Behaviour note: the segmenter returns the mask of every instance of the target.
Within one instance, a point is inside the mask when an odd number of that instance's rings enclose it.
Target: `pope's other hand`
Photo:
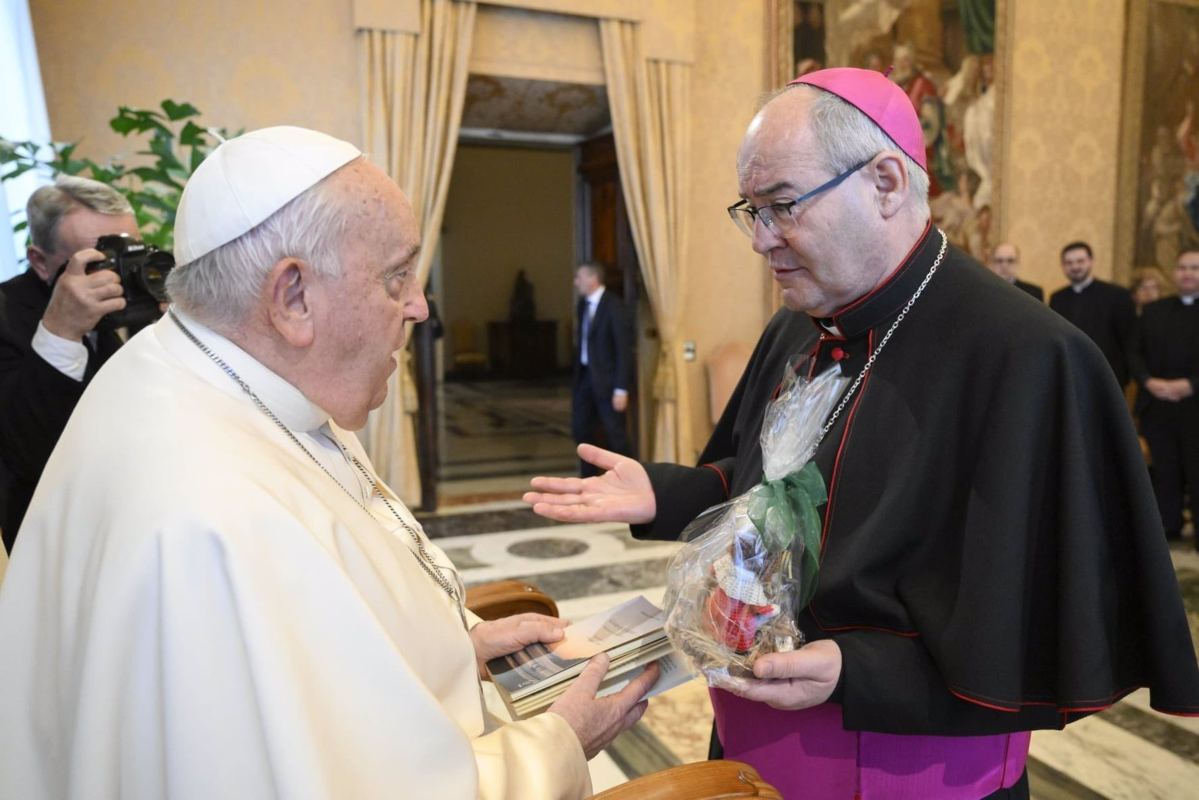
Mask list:
[[[551,705],[548,711],[562,716],[574,731],[588,760],[604,749],[616,736],[636,723],[644,713],[649,703],[643,699],[658,680],[660,672],[657,662],[650,665],[619,692],[602,698],[595,696],[609,666],[608,654],[602,653],[592,658],[584,670],[560,698]]]
[[[566,620],[535,613],[524,613],[492,621],[484,621],[474,626],[469,633],[480,668],[480,673],[486,676],[485,665],[489,660],[516,652],[533,643],[553,643],[562,639],[564,630],[569,624]]]

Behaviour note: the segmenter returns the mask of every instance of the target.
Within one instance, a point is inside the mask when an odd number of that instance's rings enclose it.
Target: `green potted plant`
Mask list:
[[[113,156],[103,163],[77,155],[78,142],[45,144],[31,141],[14,141],[0,137],[0,181],[10,180],[29,171],[39,171],[51,176],[63,174],[84,176],[109,184],[128,198],[145,241],[161,249],[172,250],[176,209],[186,180],[215,146],[226,137],[224,129],[205,128],[196,122],[201,112],[190,103],[180,103],[167,99],[156,109],[144,109],[121,106],[109,123],[111,129],[124,137],[148,135],[134,167]],[[14,214],[14,233],[27,227],[23,209]]]

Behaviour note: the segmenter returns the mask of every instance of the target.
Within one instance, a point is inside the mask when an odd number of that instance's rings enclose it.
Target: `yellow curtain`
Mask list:
[[[363,132],[366,154],[395,180],[409,198],[420,226],[423,245],[418,262],[418,278],[426,282],[437,246],[461,120],[477,3],[460,0],[421,0],[420,34],[360,29],[358,36],[363,92]],[[399,363],[385,404],[372,413],[366,427],[359,435],[379,475],[411,506],[421,500],[415,436],[416,397],[408,348],[398,354]]]
[[[691,67],[685,64],[643,58],[640,24],[620,20],[602,19],[600,25],[604,67],[622,188],[642,274],[661,340],[653,389],[655,425],[652,460],[689,463],[696,456],[691,443],[691,413],[679,337],[687,224],[683,207],[688,194],[687,166],[690,162],[689,118]]]

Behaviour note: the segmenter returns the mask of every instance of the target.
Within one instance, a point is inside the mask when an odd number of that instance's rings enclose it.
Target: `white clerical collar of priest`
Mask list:
[[[829,333],[834,336],[839,337],[842,335],[839,328],[835,323],[832,318],[820,318],[817,321],[820,326]]]
[[[1071,284],[1072,290],[1076,293],[1081,293],[1092,284],[1094,280],[1094,275],[1089,276],[1083,281]]]
[[[180,320],[190,330],[252,387],[259,398],[289,429],[309,433],[315,432],[329,421],[330,415],[316,404],[310,401],[301,391],[268,368],[233,342],[172,306],[172,311]],[[165,315],[156,325],[156,332],[160,338],[172,351],[185,356],[190,361],[197,353],[206,364],[212,364]],[[230,384],[240,397],[241,393],[235,384]]]
[[[1199,292],[1194,294],[1184,295],[1180,295],[1180,299],[1184,305],[1189,306],[1193,305],[1198,297],[1199,299]]]

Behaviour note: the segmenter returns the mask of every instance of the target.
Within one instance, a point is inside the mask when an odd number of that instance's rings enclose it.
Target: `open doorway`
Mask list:
[[[631,312],[637,308],[639,280],[620,195],[604,86],[473,75],[469,78],[462,127],[438,249],[428,288],[438,307],[443,335],[418,367],[429,389],[420,403],[424,479],[437,483],[437,505],[515,498],[534,474],[576,474],[577,467],[571,430],[571,376],[575,331],[574,269],[581,261],[603,261]],[[630,433],[636,443],[636,392],[633,386]]]

